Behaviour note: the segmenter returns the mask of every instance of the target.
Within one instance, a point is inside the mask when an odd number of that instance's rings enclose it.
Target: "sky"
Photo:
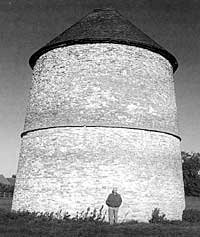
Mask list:
[[[200,152],[200,41],[200,0],[135,0],[0,0],[0,173],[8,177],[16,173],[18,160],[20,151],[20,135],[23,130],[26,108],[28,101],[29,91],[31,84],[32,71],[28,63],[29,58],[33,53],[66,29],[79,20],[95,8],[113,8],[117,10],[139,28],[176,57],[179,63],[179,67],[174,76],[177,104],[180,135],[182,139],[181,144],[181,150],[188,152]]]

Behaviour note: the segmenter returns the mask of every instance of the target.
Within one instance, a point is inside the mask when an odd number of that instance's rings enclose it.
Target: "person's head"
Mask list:
[[[112,191],[114,194],[117,193],[117,187],[113,187],[113,190]]]

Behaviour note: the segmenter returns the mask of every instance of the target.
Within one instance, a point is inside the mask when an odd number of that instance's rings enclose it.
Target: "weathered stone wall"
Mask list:
[[[180,219],[184,208],[184,198],[179,139],[172,135],[178,135],[176,117],[176,107],[172,68],[168,61],[160,55],[147,50],[131,46],[105,43],[107,44],[96,44],[76,45],[55,49],[41,56],[35,65],[32,86],[30,93],[30,102],[28,106],[20,157],[13,203],[13,209],[25,209],[33,211],[51,211],[66,210],[73,215],[78,211],[86,210],[87,207],[100,208],[113,186],[117,186],[124,201],[119,213],[120,220],[129,219],[147,220],[150,216],[153,209],[157,207],[167,214],[167,218]],[[156,131],[146,131],[141,129],[152,130]]]
[[[14,198],[13,209],[19,208],[34,211],[57,211],[61,209],[75,215],[77,211],[85,210],[89,207],[94,208],[99,208],[105,204],[105,200],[113,186],[117,186],[120,194],[122,195],[123,203],[119,213],[120,219],[132,219],[147,220],[151,215],[152,210],[157,206],[166,213],[168,218],[180,219],[184,208],[184,200],[181,163],[179,141],[177,138],[166,134],[132,129],[114,128],[86,128],[57,128],[33,132],[23,137],[21,154],[19,162],[18,173]]]
[[[41,56],[34,67],[34,71],[32,87],[25,125],[25,131],[38,128],[57,126],[111,126],[141,128],[156,130],[177,134],[176,109],[172,68],[169,62],[161,56],[150,51],[132,46],[105,43],[103,44],[97,44],[75,45],[67,47],[55,49]]]

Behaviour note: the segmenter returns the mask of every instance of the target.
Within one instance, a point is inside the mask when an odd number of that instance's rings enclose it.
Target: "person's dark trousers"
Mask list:
[[[118,219],[118,213],[119,207],[109,207],[108,212],[109,223],[112,224],[117,223]]]

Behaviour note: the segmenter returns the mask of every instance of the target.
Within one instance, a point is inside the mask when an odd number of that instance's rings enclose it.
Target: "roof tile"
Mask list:
[[[151,51],[155,52],[163,56],[168,59],[172,66],[174,71],[178,68],[178,64],[174,56],[153,40],[134,25],[131,22],[116,11],[112,9],[96,9],[76,23],[52,40],[46,45],[34,53],[31,57],[29,62],[31,67],[33,68],[38,58],[43,54],[55,48],[76,44],[101,43],[112,43],[121,44],[132,45],[147,49]]]

